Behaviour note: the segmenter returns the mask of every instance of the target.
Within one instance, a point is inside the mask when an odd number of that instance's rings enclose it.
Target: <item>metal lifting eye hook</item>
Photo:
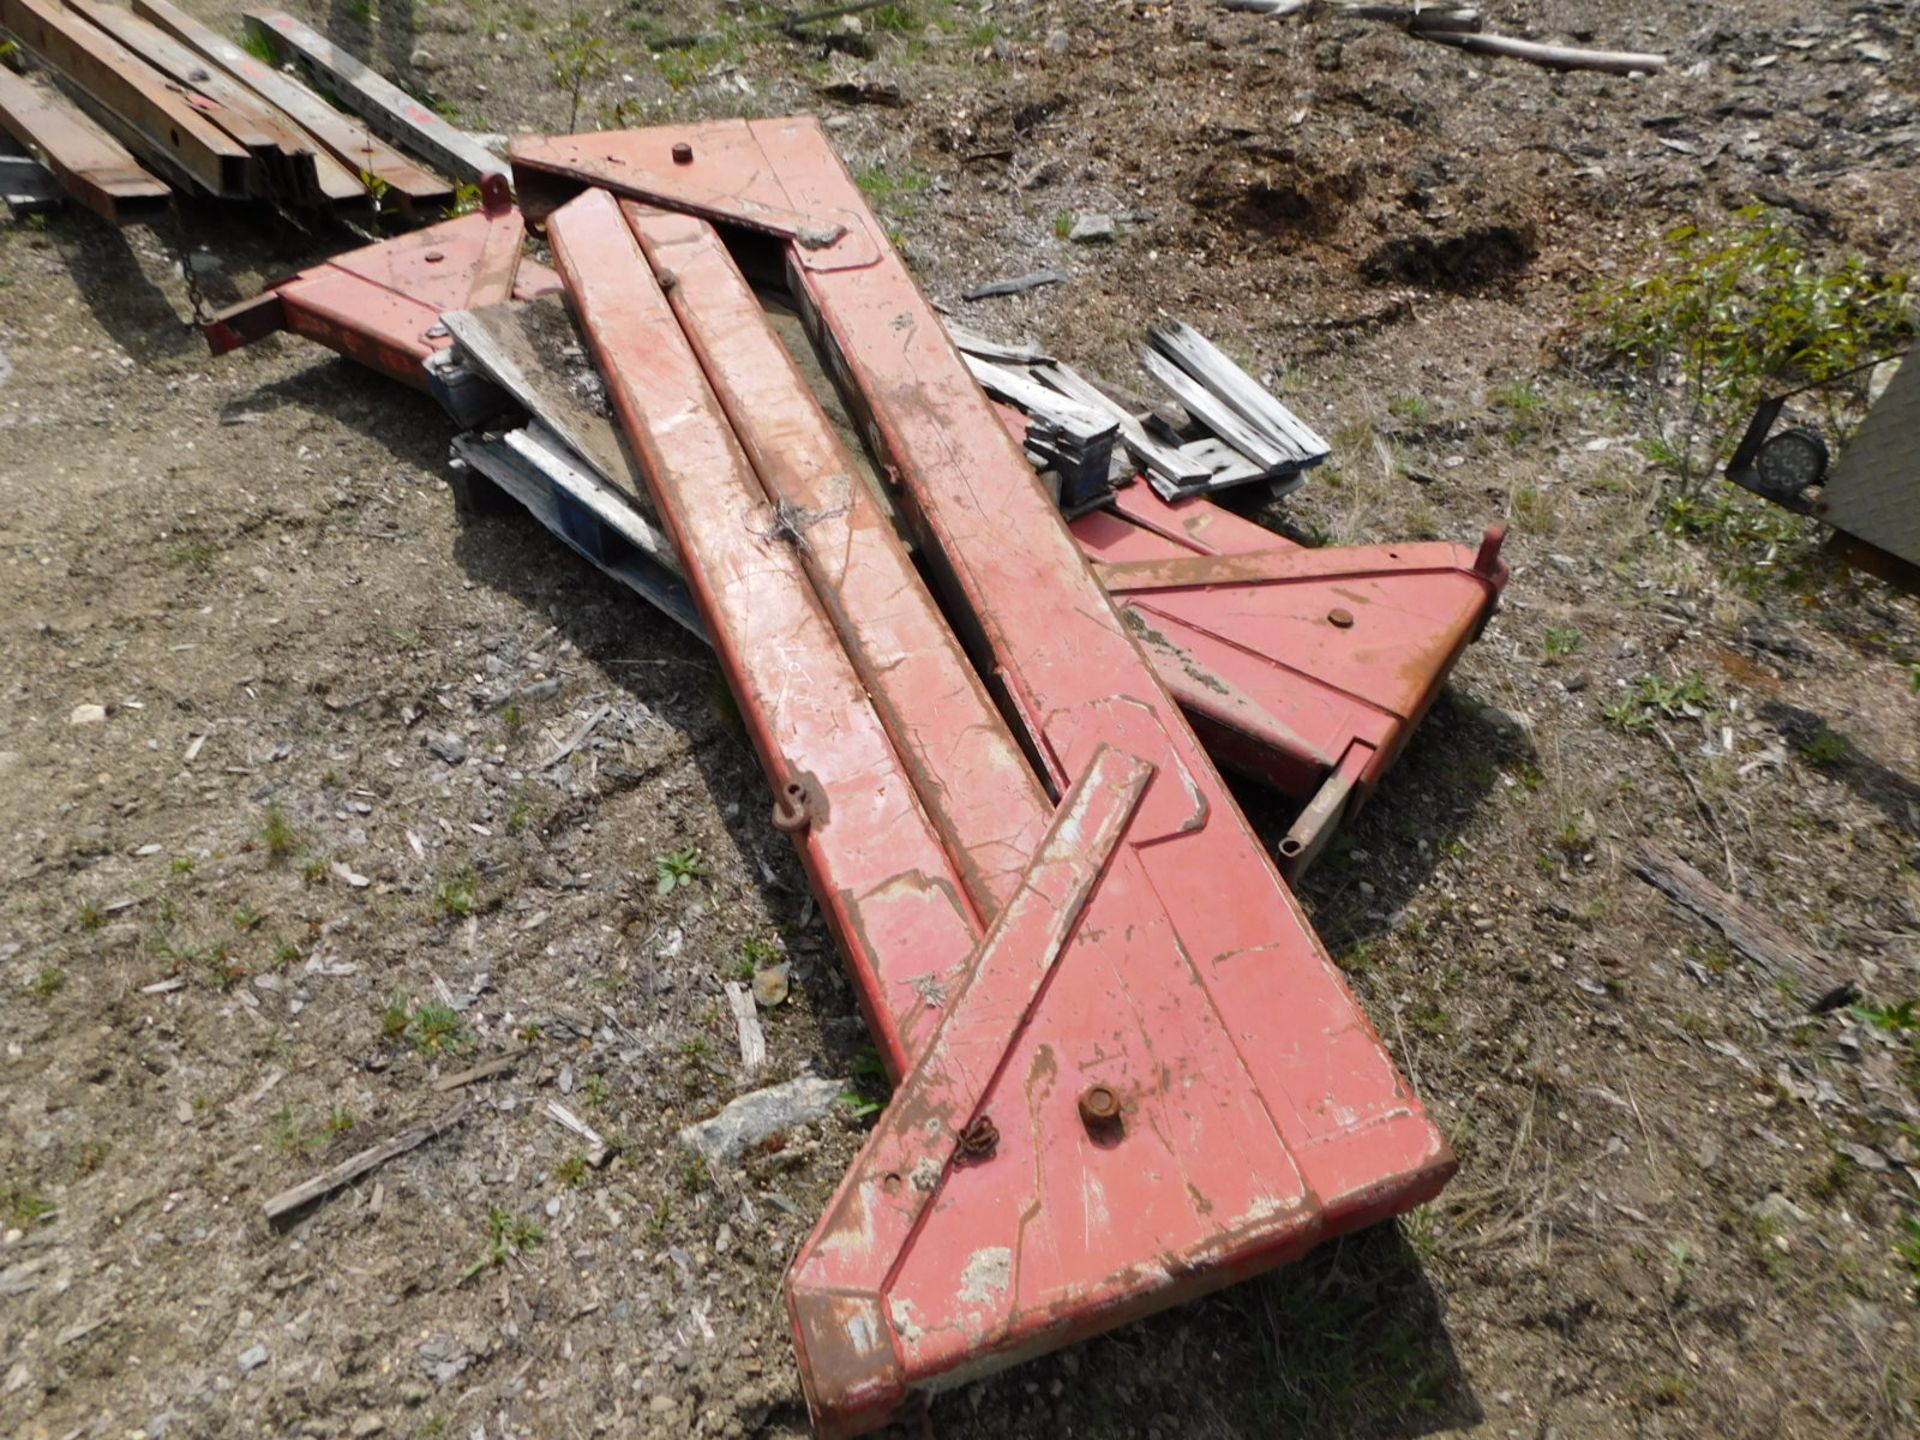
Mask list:
[[[773,806],[771,820],[776,829],[789,834],[797,833],[807,828],[811,820],[810,808],[804,786],[798,782],[788,782],[776,798]]]

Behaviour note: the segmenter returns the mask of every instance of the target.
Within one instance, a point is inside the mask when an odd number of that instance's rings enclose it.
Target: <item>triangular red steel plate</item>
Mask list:
[[[446,309],[475,307],[511,298],[530,299],[559,289],[559,279],[551,270],[523,257],[525,221],[507,200],[502,182],[490,207],[345,253],[271,286],[263,296],[215,316],[204,328],[216,354],[281,328],[300,334],[416,388],[426,388],[424,361],[451,341],[438,319]],[[253,318],[270,314],[270,324]]]
[[[1073,520],[1071,531],[1173,691],[1207,738],[1211,752],[1304,800],[1358,741],[1374,752],[1358,781],[1364,791],[1379,781],[1430,706],[1466,645],[1477,635],[1496,605],[1507,575],[1493,548],[1426,542],[1316,549],[1301,547],[1203,499],[1166,503],[1142,483],[1121,490],[1112,507]]]

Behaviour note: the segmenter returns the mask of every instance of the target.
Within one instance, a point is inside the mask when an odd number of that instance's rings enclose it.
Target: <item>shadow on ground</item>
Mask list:
[[[1374,1440],[1409,1440],[1441,1430],[1470,1428],[1484,1418],[1444,1322],[1444,1306],[1400,1225],[1386,1224],[1326,1245],[1291,1266],[1035,1362],[985,1387],[978,1402],[966,1390],[934,1400],[933,1433],[969,1437],[1008,1434],[1006,1407],[1023,1412],[1022,1393],[1051,1397],[1050,1429],[1032,1429],[1030,1411],[1017,1422],[1019,1431],[1118,1439],[1157,1430],[1166,1435],[1313,1440],[1365,1435]]]
[[[1395,928],[1402,910],[1430,879],[1437,865],[1457,852],[1460,840],[1505,773],[1538,763],[1530,739],[1508,716],[1451,684],[1442,693],[1360,815],[1343,826],[1296,889],[1310,909],[1323,942],[1335,956]],[[1252,825],[1271,850],[1284,836],[1300,807],[1269,790],[1235,779],[1232,789]]]
[[[1769,702],[1762,705],[1758,714],[1807,760],[1841,781],[1862,800],[1878,808],[1895,827],[1910,835],[1920,835],[1920,783],[1880,762],[1841,731],[1836,730],[1817,712],[1782,702]]]

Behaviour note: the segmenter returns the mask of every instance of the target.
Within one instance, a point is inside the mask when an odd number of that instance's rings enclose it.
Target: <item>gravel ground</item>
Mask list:
[[[1076,366],[1144,391],[1129,348],[1159,315],[1187,318],[1265,374],[1337,449],[1274,523],[1339,541],[1513,529],[1509,599],[1384,788],[1304,886],[1317,925],[1463,1161],[1439,1202],[1266,1278],[935,1400],[913,1428],[945,1436],[1842,1436],[1911,1434],[1920,1393],[1913,1268],[1894,1248],[1920,1209],[1913,1046],[1844,1008],[1818,1016],[1631,874],[1634,849],[1655,840],[1745,895],[1887,1007],[1920,993],[1920,610],[1818,558],[1805,531],[1673,533],[1646,402],[1588,364],[1581,295],[1638,264],[1651,234],[1762,198],[1791,215],[1815,251],[1914,266],[1920,82],[1912,5],[1530,0],[1488,7],[1498,29],[1672,54],[1656,79],[1567,76],[1461,55],[1361,21],[1227,15],[1209,3],[906,3],[806,44],[747,27],[765,8],[690,3],[582,11],[530,2],[295,9],[483,131],[543,130],[590,126],[818,109],[931,293],[976,330],[1037,336]],[[461,522],[443,484],[449,424],[431,403],[290,338],[208,361],[166,235],[65,215],[0,225],[0,876],[0,1432],[21,1436],[804,1434],[779,1286],[787,1262],[861,1140],[863,1105],[839,1105],[741,1164],[700,1163],[673,1136],[741,1092],[805,1074],[871,1087],[872,1051],[717,671],[704,651],[512,514]],[[351,238],[276,236],[243,215],[202,212],[186,228],[205,288],[227,300]],[[267,1196],[466,1099],[458,1123],[276,1233],[259,1216]],[[763,1014],[770,1063],[744,1074],[723,987],[786,964],[791,993]],[[959,302],[970,284],[1050,267],[1070,281],[1014,299]],[[557,1102],[614,1144],[604,1167],[548,1106]],[[1653,693],[1686,697],[1631,730],[1613,721]],[[453,1091],[434,1081],[510,1053],[510,1067]],[[1117,218],[1110,244],[1063,238],[1090,213]],[[1255,823],[1277,835],[1285,808],[1248,791]]]

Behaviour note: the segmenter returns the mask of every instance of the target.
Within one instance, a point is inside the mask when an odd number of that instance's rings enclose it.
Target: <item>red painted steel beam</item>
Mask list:
[[[962,968],[983,929],[954,865],[853,665],[842,649],[793,546],[781,537],[779,518],[614,199],[589,191],[552,216],[548,225],[555,259],[637,463],[687,569],[687,577],[762,764],[782,802],[775,820],[790,830],[856,981],[861,1000],[894,1073],[901,1073],[939,1015],[921,988]]]
[[[975,674],[885,515],[714,229],[698,218],[628,202],[622,207],[768,497],[776,506],[779,536],[801,557],[811,582],[981,914],[990,915],[1006,902],[1045,826],[1051,804]]]
[[[905,1249],[887,1261],[883,1304],[802,1315],[814,1264],[866,1267],[881,1240],[845,1208],[829,1213],[806,1246],[789,1290],[809,1404],[824,1433],[850,1433],[882,1422],[908,1390],[962,1380],[1273,1266],[1326,1236],[1381,1219],[1433,1195],[1454,1163],[1060,521],[814,121],[784,119],[516,142],[513,154],[524,197],[546,181],[600,186],[765,232],[770,209],[820,217],[786,241],[790,281],[846,395],[899,481],[898,498],[961,634],[1056,793],[1068,792],[1107,746],[1153,765],[1154,777],[1028,1012],[1005,1012],[1006,1046],[980,1103],[998,1137],[988,1153],[925,1174],[932,1188]],[[1119,1108],[1118,1135],[1083,1118],[1083,1103],[1097,1091]],[[701,168],[716,153],[729,157],[722,174]]]
[[[487,205],[480,211],[347,253],[272,286],[262,295],[216,314],[203,328],[213,354],[222,354],[281,329],[302,335],[415,388],[425,388],[424,360],[451,342],[439,319],[443,310],[477,307],[514,297],[529,298],[558,289],[558,277],[541,265],[522,259],[526,228],[499,176],[482,184]]]

